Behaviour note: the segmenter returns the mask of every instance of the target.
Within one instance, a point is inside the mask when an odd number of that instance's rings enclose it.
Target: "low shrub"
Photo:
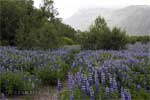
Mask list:
[[[42,67],[44,68],[38,69],[37,75],[38,73],[38,78],[40,78],[43,84],[52,85],[57,85],[57,81],[58,79],[63,80],[64,80],[67,75],[67,73],[69,69],[69,65],[61,62],[60,63],[59,65],[61,66],[56,66],[60,68],[54,68],[54,66],[52,67],[53,66],[46,67]]]
[[[86,36],[83,41],[82,46],[85,49],[94,49],[92,50],[101,49],[110,50],[114,49],[112,50],[117,50],[124,49],[127,43],[127,37],[125,32],[123,31],[120,30],[122,29],[116,28],[116,27],[111,30],[109,28],[107,25],[107,24],[103,18],[99,17],[95,20],[94,26],[93,24],[90,28],[90,30],[91,31],[87,32]]]
[[[3,93],[7,95],[19,95],[23,94],[22,95],[26,93],[31,93],[33,90],[38,89],[39,85],[40,85],[40,81],[36,78],[33,76],[28,75],[27,73],[19,72],[14,72],[11,71],[7,72],[3,72],[1,73],[0,84],[1,88],[0,89],[1,89],[1,93]]]
[[[62,37],[62,44],[65,45],[73,45],[74,43],[74,41],[70,38],[66,37]]]
[[[150,42],[150,36],[129,36],[128,38],[128,42],[132,44],[137,43],[135,42],[140,42],[144,44],[148,44],[146,43]]]

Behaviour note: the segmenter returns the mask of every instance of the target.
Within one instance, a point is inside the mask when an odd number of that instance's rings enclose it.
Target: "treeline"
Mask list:
[[[128,36],[128,42],[132,44],[136,43],[137,42],[145,43],[145,44],[149,42],[150,42],[150,35],[146,35],[148,36]]]
[[[62,23],[61,18],[57,18],[58,12],[54,7],[54,3],[53,0],[43,0],[43,3],[39,9],[35,8],[33,5],[33,0],[0,0],[0,45],[5,46],[16,46],[20,48],[24,48],[28,49],[33,48],[38,48],[42,49],[55,48],[60,47],[66,45],[70,45],[79,44],[84,49],[107,49],[105,50],[113,49],[117,50],[125,48],[125,45],[129,43],[133,43],[138,42],[146,43],[150,41],[150,36],[128,36],[125,31],[123,31],[120,29],[116,27],[112,29],[109,28],[104,18],[100,17],[96,18],[95,23],[90,26],[89,31],[81,32],[82,31],[77,31],[70,26]]]
[[[100,16],[98,17],[97,17],[93,24],[89,27],[89,31],[83,32],[79,32],[80,34],[78,36],[78,41],[81,45],[83,49],[91,49],[95,50],[99,49],[112,50],[117,50],[124,49],[126,48],[126,44],[133,44],[137,42],[147,43],[150,42],[150,36],[146,35],[148,36],[130,36],[124,31],[123,31],[119,28],[115,27],[111,29],[108,26],[105,20],[105,19]]]
[[[93,50],[99,49],[103,49],[108,50],[112,49],[116,50],[123,49],[127,43],[127,40],[126,33],[120,29],[116,27],[115,26],[112,30],[108,27],[106,22],[105,19],[99,16],[95,21],[94,24],[91,25],[89,31],[86,32],[86,36],[84,32],[84,34],[86,38],[82,39],[81,43],[82,45],[83,43],[82,48],[87,49],[95,49]]]
[[[51,0],[43,0],[43,5],[38,9],[33,6],[33,0],[1,0],[0,3],[0,15],[1,29],[0,33],[1,45],[7,45],[16,46],[22,48],[54,48],[68,44],[73,44],[75,40],[75,35],[76,31],[71,27],[62,23],[60,18],[57,18],[58,13],[56,9],[54,8],[53,3],[55,3]]]

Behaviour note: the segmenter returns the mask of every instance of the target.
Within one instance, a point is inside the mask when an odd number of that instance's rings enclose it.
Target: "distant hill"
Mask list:
[[[146,35],[150,34],[150,6],[148,5],[134,5],[136,6],[131,6],[123,8],[118,9],[102,8],[93,8],[81,9],[71,17],[67,19],[64,20],[64,23],[68,24],[75,28],[83,31],[88,30],[89,27],[94,20],[100,15],[105,18],[106,21],[110,27],[114,27],[115,26],[119,27],[124,30],[125,30],[131,35]]]

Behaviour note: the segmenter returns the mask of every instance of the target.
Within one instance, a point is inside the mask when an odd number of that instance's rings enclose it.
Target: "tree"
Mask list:
[[[1,6],[0,9],[1,15],[0,17],[1,21],[0,19],[1,23],[0,21],[1,26],[0,24],[1,32],[0,30],[1,38],[2,42],[5,41],[10,45],[15,45],[15,41],[16,31],[19,27],[20,23],[20,19],[21,21],[24,15],[26,15],[31,14],[33,9],[33,1],[31,0],[20,0],[22,1],[14,0],[1,0],[0,2]]]
[[[56,16],[58,15],[58,11],[55,9],[53,3],[54,5],[54,1],[52,0],[41,0],[43,1],[43,5],[41,7],[43,17],[45,17],[49,19],[50,21],[54,21],[57,20]]]
[[[76,33],[75,29],[74,29],[70,26],[63,23],[59,21],[59,22],[56,23],[57,32],[58,30],[59,32],[61,37],[66,37],[71,39],[75,41],[76,39]]]
[[[110,41],[108,41],[109,47],[107,47],[115,50],[117,50],[125,48],[125,46],[128,42],[127,35],[126,37],[126,32],[124,31],[120,31],[122,30],[116,27],[115,26],[112,30],[111,34],[110,35]]]
[[[107,23],[105,22],[104,18],[102,18],[99,16],[94,22],[94,24],[90,26],[90,30],[91,31],[87,32],[87,37],[84,42],[83,48],[92,49],[100,49],[104,48],[104,49],[106,48],[105,45],[106,47],[105,42],[106,42],[108,41],[106,37],[106,36],[108,37],[110,33],[110,29],[107,27]]]
[[[61,18],[57,18],[58,13],[53,4],[54,4],[53,0],[43,0],[43,4],[40,9],[34,8],[32,0],[20,0],[22,1],[14,0],[1,0],[1,6],[0,12],[1,14],[0,19],[4,19],[2,20],[1,21],[1,27],[0,38],[2,42],[2,45],[10,45],[17,46],[21,48],[28,48],[26,49],[35,48],[44,48],[42,49],[51,48],[55,48],[61,45],[63,45],[65,44],[61,42],[63,41],[57,41],[60,40],[68,41],[64,43],[69,43],[70,45],[69,41],[73,40],[74,42],[75,38],[74,39],[76,31],[71,27],[62,23],[60,19]]]
[[[120,29],[116,28],[113,28],[112,32],[107,25],[107,24],[104,19],[105,18],[103,18],[99,16],[98,19],[97,17],[94,23],[90,28],[90,30],[91,31],[87,32],[87,35],[83,42],[82,47],[86,49],[107,49],[105,50],[113,49],[117,50],[123,48],[127,42],[126,41],[126,36],[124,31],[123,33]]]

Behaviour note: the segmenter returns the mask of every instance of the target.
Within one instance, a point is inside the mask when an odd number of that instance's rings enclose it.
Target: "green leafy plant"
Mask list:
[[[116,27],[111,30],[109,28],[107,25],[107,24],[104,19],[105,18],[103,18],[99,16],[95,21],[93,25],[91,25],[90,30],[91,31],[87,32],[86,37],[83,41],[82,46],[84,49],[104,49],[108,50],[110,49],[117,50],[125,48],[125,47],[127,43],[127,37],[124,31],[122,31],[118,28],[116,28]]]

